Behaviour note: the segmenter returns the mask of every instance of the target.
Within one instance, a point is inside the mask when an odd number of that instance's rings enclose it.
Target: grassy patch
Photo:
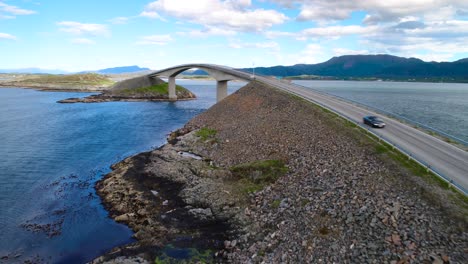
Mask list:
[[[158,257],[156,257],[155,262],[157,264],[162,264],[185,263],[215,263],[214,254],[214,250],[204,250],[193,248],[177,248],[170,244],[169,243],[162,251]]]
[[[375,152],[376,154],[380,154],[388,152],[390,150],[387,147],[381,144],[377,145],[375,147]]]
[[[247,179],[240,179],[238,182],[238,183],[241,187],[240,186],[240,190],[242,193],[247,195],[251,193],[254,193],[263,189],[264,188],[264,184],[258,184],[251,181]]]
[[[287,173],[288,169],[285,165],[284,161],[278,160],[264,160],[258,161],[237,165],[230,168],[231,172],[236,176],[240,178],[246,178],[255,184],[270,183],[274,182],[279,177]]]
[[[264,189],[267,185],[272,183],[287,173],[288,169],[283,161],[279,160],[263,160],[249,163],[240,164],[229,168],[233,177],[229,179],[230,183],[228,183],[232,188],[238,198],[240,203],[248,203],[248,195]]]
[[[280,200],[275,200],[271,203],[271,207],[274,208],[278,208],[281,202]]]
[[[160,83],[162,84],[158,84],[151,86],[132,89],[125,89],[119,92],[126,95],[145,94],[163,95],[167,95],[168,93],[168,83]],[[176,92],[183,92],[187,91],[186,89],[180,86],[176,85]]]
[[[195,135],[199,137],[204,141],[214,138],[216,136],[217,132],[215,129],[211,129],[206,127],[204,127],[195,132]]]

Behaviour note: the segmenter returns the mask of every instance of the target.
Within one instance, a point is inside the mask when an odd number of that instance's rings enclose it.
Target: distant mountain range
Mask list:
[[[419,59],[413,58],[406,58],[388,55],[345,55],[347,56],[334,57],[326,62],[315,64],[300,64],[289,66],[259,67],[255,68],[255,72],[259,74],[266,75],[284,77],[307,75],[327,77],[348,78],[372,78],[395,79],[408,79],[412,78],[421,79],[455,79],[468,81],[468,58],[463,59],[453,62],[425,62]],[[252,73],[253,68],[245,68],[240,70]]]
[[[114,74],[131,73],[143,71],[148,71],[151,69],[147,68],[140,68],[139,66],[133,65],[135,66],[126,66],[109,68],[103,69],[96,71],[91,71],[93,72],[103,74]]]
[[[83,71],[78,73],[91,73],[108,74],[112,74],[131,73],[143,71],[148,71],[151,69],[147,68],[141,68],[138,66],[124,66],[120,67],[117,67],[109,68],[93,71]],[[75,72],[69,72],[61,70],[53,70],[37,68],[23,68],[21,69],[0,69],[0,73],[20,73],[25,74],[23,73],[38,74],[70,74]]]
[[[208,75],[208,73],[202,70],[198,69],[190,69],[192,70],[187,70],[181,73],[181,74],[186,75],[192,76],[195,75]]]
[[[40,74],[65,74],[70,73],[62,70],[49,69],[33,68],[32,68],[24,68],[20,69],[0,69],[0,73],[16,73],[23,74],[27,73]]]

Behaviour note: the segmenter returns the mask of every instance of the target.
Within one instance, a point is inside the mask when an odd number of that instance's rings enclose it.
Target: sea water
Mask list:
[[[60,104],[55,101],[71,97],[84,97],[91,93],[43,92],[29,89],[11,88],[0,89],[0,262],[14,263],[29,260],[34,262],[67,263],[83,263],[94,258],[116,246],[131,242],[132,231],[125,226],[110,219],[94,189],[95,182],[110,171],[109,166],[128,156],[152,149],[164,144],[168,133],[183,126],[190,119],[204,111],[216,102],[216,83],[212,81],[200,81],[178,80],[177,83],[188,88],[198,96],[197,100],[173,102],[115,102],[83,104]],[[230,94],[246,83],[230,82],[228,90]]]

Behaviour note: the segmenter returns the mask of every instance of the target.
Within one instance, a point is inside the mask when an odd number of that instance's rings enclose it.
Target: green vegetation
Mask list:
[[[242,191],[243,194],[247,194],[254,193],[263,189],[264,185],[262,184],[256,184],[246,179],[242,179],[238,181],[241,183],[242,187],[241,191]]]
[[[284,175],[288,172],[288,169],[283,161],[279,160],[262,160],[253,162],[241,164],[229,168],[232,174],[233,178],[228,181],[232,181],[228,185],[232,185],[232,190],[238,194],[240,201],[247,200],[248,194],[262,190],[266,186],[276,181],[280,177]]]
[[[208,140],[209,139],[214,139],[215,135],[216,137],[217,131],[215,129],[211,129],[206,127],[204,127],[200,129],[194,134],[199,137],[204,141]]]
[[[423,166],[399,151],[388,144],[384,142],[380,142],[375,146],[376,154],[384,155],[389,157],[410,171],[415,175],[424,178],[428,181],[441,187],[447,190],[451,185],[439,177],[435,175],[427,168]]]
[[[104,75],[97,74],[93,73],[88,73],[84,74],[59,75],[46,74],[44,75],[27,75],[22,79],[16,80],[21,83],[27,83],[42,84],[44,85],[49,84],[82,85],[94,85],[109,86],[113,84],[114,82]]]
[[[167,95],[168,93],[168,83],[160,83],[162,84],[157,84],[152,86],[139,88],[131,89],[125,89],[119,92],[126,95],[128,95],[147,94],[160,95]],[[184,92],[188,92],[188,90],[183,87],[177,85],[176,88],[176,93]]]
[[[155,260],[155,264],[192,263],[214,263],[214,250],[202,250],[194,248],[177,248],[170,244],[164,248],[159,256]]]
[[[234,176],[241,178],[246,178],[255,184],[270,183],[274,182],[279,177],[287,173],[288,169],[285,165],[284,161],[278,160],[264,160],[248,163],[242,164],[231,167],[230,170]]]
[[[271,207],[274,208],[278,208],[281,202],[280,200],[275,200],[271,203]]]

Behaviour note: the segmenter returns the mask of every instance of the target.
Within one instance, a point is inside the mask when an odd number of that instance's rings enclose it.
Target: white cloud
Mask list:
[[[126,24],[129,20],[129,18],[127,17],[116,17],[114,18],[109,20],[109,22],[111,22],[113,24]]]
[[[297,37],[297,33],[289,32],[272,31],[268,31],[264,33],[264,36],[269,39],[272,39],[280,37]]]
[[[144,12],[140,13],[140,16],[149,18],[154,19],[158,19],[162,21],[166,22],[167,20],[161,17],[157,12],[151,11],[142,11]]]
[[[9,15],[4,15],[0,14],[0,19],[13,19],[17,17]]]
[[[152,35],[150,36],[145,36],[141,38],[142,39],[135,44],[142,45],[165,45],[172,41],[174,39],[169,35]]]
[[[0,33],[0,40],[16,40],[17,38],[13,35],[5,33]]]
[[[468,21],[462,20],[458,17],[461,11],[465,12],[468,8],[468,1],[440,0],[415,0],[399,1],[395,0],[377,1],[372,0],[352,1],[298,0],[294,1],[271,0],[279,3],[300,6],[303,18],[316,20],[318,27],[305,29],[299,32],[280,32],[270,31],[264,34],[268,38],[288,37],[298,40],[309,40],[320,41],[325,40],[337,47],[328,51],[330,55],[361,54],[387,53],[407,57],[416,57],[428,60],[440,61],[455,58],[457,54],[468,53]],[[367,17],[361,22],[368,25],[341,25],[337,24],[326,26],[319,21],[345,19],[355,11],[363,11],[368,13]],[[361,46],[358,50],[350,50],[345,43],[338,43],[330,41],[350,35],[354,35]],[[303,57],[297,61],[309,61],[313,57],[306,54],[313,54],[317,47],[311,46],[303,53]],[[310,13],[302,12],[313,5],[315,9]],[[336,10],[335,14],[329,14],[320,10]]]
[[[188,32],[179,32],[176,34],[194,37],[199,37],[218,36],[233,36],[237,34],[237,32],[233,30],[223,29],[216,27],[208,27],[201,30],[192,30]]]
[[[308,44],[304,50],[299,53],[299,54],[294,56],[294,60],[296,63],[311,64],[319,63],[329,59],[327,55],[326,51],[323,46],[315,43],[311,44]]]
[[[158,0],[147,5],[144,12],[147,12],[147,16],[151,15],[155,17],[164,15],[173,17],[209,27],[220,27],[238,31],[249,32],[262,31],[275,25],[284,23],[287,19],[285,15],[274,10],[256,9],[249,9],[252,5],[251,0],[199,0],[195,1],[177,0]]]
[[[60,30],[64,32],[70,33],[76,35],[83,35],[102,36],[106,36],[110,35],[110,33],[106,25],[100,24],[92,24],[82,23],[70,21],[61,21],[63,22],[58,22],[57,25],[60,26]]]
[[[82,38],[76,38],[71,40],[73,42],[71,43],[78,44],[83,44],[90,45],[95,44],[95,41],[91,40],[92,39]]]
[[[352,12],[361,11],[368,13],[368,15],[363,22],[370,24],[391,21],[396,21],[400,18],[415,14],[423,16],[427,14],[428,18],[437,20],[446,19],[452,19],[456,13],[465,12],[468,10],[468,1],[464,0],[384,0],[361,0],[357,1],[343,0],[269,0],[290,7],[295,5],[300,7],[301,11],[297,18],[299,20],[326,21],[331,21],[342,20],[350,18]],[[436,14],[434,17],[429,14]]]
[[[448,61],[453,58],[453,54],[451,53],[431,53],[427,54],[415,53],[410,53],[412,54],[408,54],[407,57],[413,57],[421,59],[421,60],[431,62],[429,61],[443,62]]]
[[[6,4],[2,2],[0,2],[0,12],[1,12],[13,15],[29,15],[37,13],[36,11],[24,9],[14,6]]]
[[[399,25],[392,27],[382,28],[379,32],[366,39],[366,42],[371,45],[374,45],[380,48],[385,47],[390,51],[397,52],[402,52],[410,50],[414,51],[418,50],[423,51],[427,51],[433,53],[443,53],[464,52],[468,51],[468,26],[468,21],[454,20],[449,21],[432,22],[409,24]]]
[[[304,41],[310,38],[318,38],[337,39],[344,36],[353,35],[366,36],[374,34],[381,29],[377,26],[367,26],[350,25],[346,26],[338,26],[318,27],[305,29],[299,32],[287,32],[269,31],[264,34],[266,38],[271,39],[282,37],[294,38],[300,41]]]
[[[236,49],[253,48],[263,49],[267,49],[275,51],[279,51],[280,49],[280,47],[278,43],[270,41],[271,42],[258,42],[254,43],[238,42],[234,42],[229,44],[229,47]]]
[[[323,27],[311,28],[303,30],[300,35],[304,37],[324,37],[331,38],[344,36],[349,35],[362,35],[374,33],[379,29],[375,26],[370,26],[364,27],[356,25],[350,25],[348,26],[333,26]]]
[[[342,48],[336,48],[332,50],[334,51],[333,52],[334,56],[351,55],[364,55],[369,54],[371,53],[367,50],[354,50]]]

